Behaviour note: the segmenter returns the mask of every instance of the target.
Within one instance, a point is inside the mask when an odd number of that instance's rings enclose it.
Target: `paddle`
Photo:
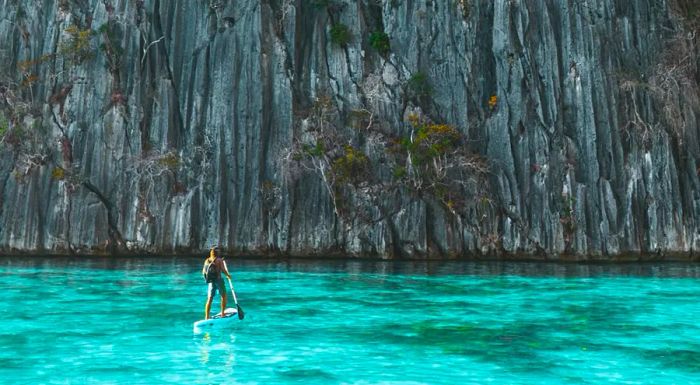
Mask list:
[[[235,304],[236,304],[237,312],[239,320],[243,320],[245,315],[244,314],[243,310],[240,306],[237,301],[237,299],[233,285],[229,276],[227,276],[228,281],[232,292]],[[225,261],[223,261],[224,267],[225,267],[225,271],[228,272],[229,271]]]
[[[245,315],[244,314],[243,310],[238,303],[237,300],[236,294],[230,278],[228,278],[229,285],[230,285],[234,300],[235,304],[237,308],[237,312],[239,320],[243,320]]]

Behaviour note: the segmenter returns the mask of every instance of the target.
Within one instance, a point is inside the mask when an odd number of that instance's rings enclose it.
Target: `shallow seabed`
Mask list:
[[[160,383],[205,384],[220,383],[243,384],[700,384],[700,268],[696,265],[566,265],[519,263],[401,263],[314,261],[259,262],[229,259],[239,299],[247,317],[232,328],[197,336],[192,333],[192,322],[202,317],[205,292],[198,259],[88,259],[0,258],[0,384],[156,384]]]

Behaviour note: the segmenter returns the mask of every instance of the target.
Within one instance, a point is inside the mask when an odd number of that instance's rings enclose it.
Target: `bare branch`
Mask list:
[[[151,42],[143,49],[143,53],[141,61],[141,66],[143,66],[145,60],[148,52],[152,46],[158,43],[163,40],[166,36],[161,36],[160,38],[156,40]],[[146,43],[146,40],[144,36],[143,39],[144,43]]]

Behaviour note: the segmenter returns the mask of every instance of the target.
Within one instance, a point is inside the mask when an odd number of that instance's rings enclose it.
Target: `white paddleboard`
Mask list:
[[[236,308],[226,308],[224,316],[220,313],[206,320],[200,320],[195,322],[193,326],[193,331],[197,334],[206,332],[211,330],[216,329],[223,327],[229,326],[236,321],[238,321],[237,310]]]

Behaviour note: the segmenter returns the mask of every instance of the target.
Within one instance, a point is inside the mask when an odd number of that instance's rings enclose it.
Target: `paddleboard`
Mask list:
[[[223,316],[219,313],[206,320],[199,320],[194,323],[193,328],[194,333],[203,333],[211,330],[216,329],[223,327],[229,326],[236,321],[238,321],[237,310],[236,308],[226,308]]]

